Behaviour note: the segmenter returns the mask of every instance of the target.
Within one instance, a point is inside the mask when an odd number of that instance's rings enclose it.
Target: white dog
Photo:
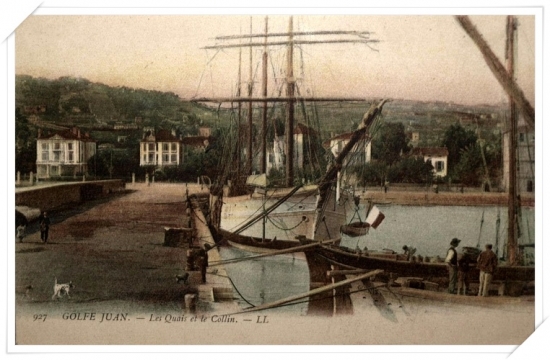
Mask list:
[[[57,278],[55,278],[54,289],[54,293],[52,297],[52,300],[56,298],[60,298],[64,295],[66,295],[70,300],[69,290],[74,287],[71,280],[69,283],[65,284],[58,284],[57,282]]]

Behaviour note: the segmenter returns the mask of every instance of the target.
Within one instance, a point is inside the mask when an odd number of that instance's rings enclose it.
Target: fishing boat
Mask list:
[[[249,47],[252,60],[252,47],[264,46],[264,55],[262,59],[262,97],[252,97],[252,61],[250,61],[249,97],[241,96],[240,84],[235,97],[227,98],[195,98],[194,102],[211,103],[238,103],[237,128],[239,132],[238,139],[242,139],[240,118],[242,104],[248,104],[248,124],[244,127],[247,133],[246,139],[247,147],[243,150],[239,140],[235,145],[236,149],[227,149],[234,159],[228,159],[216,183],[211,189],[210,203],[211,225],[220,240],[226,241],[232,245],[249,251],[260,252],[297,246],[304,237],[312,241],[317,241],[340,238],[340,226],[345,222],[347,209],[350,205],[347,194],[338,187],[337,180],[342,161],[335,159],[325,175],[309,184],[295,178],[294,170],[296,153],[294,149],[294,129],[301,124],[295,125],[295,106],[304,102],[357,101],[365,102],[365,98],[320,98],[299,96],[294,75],[294,47],[304,44],[351,43],[372,43],[368,32],[345,31],[317,31],[301,32],[293,30],[293,18],[290,16],[288,32],[282,33],[269,33],[266,26],[265,34],[236,35],[216,37],[219,41],[245,39],[251,42],[216,45],[208,48],[217,49]],[[285,103],[286,113],[284,152],[285,185],[281,188],[272,187],[267,176],[266,160],[268,156],[266,146],[268,103]],[[287,55],[285,77],[286,96],[267,97],[267,47],[286,45]],[[253,174],[252,123],[253,103],[263,103],[259,176]],[[374,106],[371,118],[365,118],[358,135],[348,149],[347,153],[361,140],[369,139],[366,125],[371,126],[382,108]],[[349,35],[357,38],[338,40],[302,40],[301,36],[322,36],[327,35]],[[241,166],[240,161],[242,153],[246,154],[245,166]],[[270,41],[275,37],[287,37],[286,41]],[[252,43],[253,38],[263,38],[264,42]],[[241,71],[239,67],[239,85]]]

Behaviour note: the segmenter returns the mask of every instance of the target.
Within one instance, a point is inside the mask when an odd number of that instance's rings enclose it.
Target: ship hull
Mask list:
[[[315,225],[317,210],[317,198],[315,188],[298,192],[285,201],[265,218],[258,221],[238,234],[234,234],[238,228],[249,220],[274,204],[290,190],[268,191],[265,196],[257,194],[233,197],[224,197],[221,210],[219,233],[232,244],[237,247],[252,249],[284,249],[294,246],[300,245],[298,238],[303,237],[317,241],[328,240],[340,237],[340,228],[346,218],[346,202],[329,201],[318,226]]]
[[[399,255],[376,255],[370,256],[363,254],[359,254],[336,247],[321,246],[313,251],[333,264],[362,269],[380,269],[389,273],[393,273],[400,277],[419,277],[427,279],[448,277],[448,272],[447,265],[443,263],[413,262],[402,260],[398,260]],[[534,281],[535,277],[534,267],[522,266],[499,266],[493,278],[496,281],[514,281],[529,282]],[[468,274],[469,279],[473,281],[479,281],[479,271],[473,264]]]

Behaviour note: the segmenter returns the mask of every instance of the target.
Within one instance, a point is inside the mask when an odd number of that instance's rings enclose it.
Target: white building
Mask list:
[[[421,156],[425,162],[429,160],[433,167],[433,171],[435,176],[444,177],[447,175],[448,159],[448,149],[445,147],[419,147],[411,149],[410,155],[417,157]]]
[[[37,170],[37,178],[42,179],[47,179],[52,177],[67,176],[75,176],[88,173],[88,160],[96,154],[96,142],[90,138],[88,133],[82,133],[74,126],[72,129],[47,135],[44,134],[39,130],[37,141],[37,158],[36,162]]]
[[[524,192],[534,192],[535,182],[534,184],[535,164],[535,132],[527,126],[524,121],[520,118],[521,123],[518,124],[517,133],[517,151],[516,155],[517,171],[517,188],[519,193]],[[502,151],[503,157],[503,187],[504,191],[508,191],[509,173],[509,148],[509,132],[507,131],[503,133]]]
[[[172,132],[165,130],[159,130],[155,132],[153,129],[145,132],[140,144],[140,166],[155,166],[159,167],[168,166],[173,166],[181,164],[183,160],[182,141]]]
[[[316,155],[317,150],[316,150],[315,145],[317,137],[317,133],[311,128],[310,128],[300,123],[295,126],[293,135],[294,143],[294,150],[293,159],[294,169],[304,169],[304,167],[312,162]],[[274,140],[273,147],[273,151],[269,150],[267,156],[267,172],[272,168],[280,170],[284,169],[285,165],[286,143],[286,136],[279,136]]]
[[[371,162],[371,141],[358,141],[355,145],[351,151],[346,158],[349,161],[344,165],[351,166],[365,164]],[[340,154],[343,149],[349,142],[353,133],[351,132],[338,135],[324,142],[323,145],[326,149],[329,149],[335,158]]]

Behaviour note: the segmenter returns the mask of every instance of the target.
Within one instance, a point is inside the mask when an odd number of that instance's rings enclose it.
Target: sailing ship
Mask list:
[[[305,253],[310,271],[312,283],[317,282],[329,282],[325,275],[327,271],[336,267],[345,271],[370,270],[379,269],[395,277],[414,279],[416,287],[424,289],[430,284],[434,285],[433,290],[443,289],[431,280],[441,279],[444,284],[448,274],[447,264],[440,259],[433,261],[429,259],[410,259],[403,255],[392,252],[364,252],[345,248],[338,246],[321,244],[315,248]],[[535,267],[522,265],[519,254],[522,247],[518,245],[518,210],[520,206],[516,181],[516,164],[515,155],[517,148],[517,142],[515,128],[517,124],[517,116],[516,103],[523,103],[513,95],[510,95],[510,104],[511,108],[509,140],[509,185],[508,221],[507,262],[498,266],[498,270],[494,275],[493,280],[502,283],[504,287],[500,293],[517,296],[522,294],[525,289],[534,289]],[[513,33],[516,26],[514,17],[509,16],[507,30],[507,57],[509,61],[508,74],[513,74]],[[457,17],[457,19],[473,39],[477,42],[481,37],[474,29],[467,17]],[[476,256],[472,256],[468,276],[473,283],[479,280],[479,271],[475,265]],[[530,104],[526,104],[527,111],[523,110],[526,121],[530,118],[534,122],[534,116],[528,111]],[[485,52],[490,50],[486,44],[480,47],[486,57]],[[464,254],[468,255],[468,250],[481,250],[474,248],[466,248]],[[506,75],[495,73],[498,78]],[[498,59],[492,62],[498,64]]]
[[[252,55],[252,48],[256,46],[264,46],[262,62],[262,97],[252,97],[252,65],[250,60],[250,83],[248,89],[248,97],[241,97],[240,84],[235,98],[196,98],[195,102],[238,103],[238,121],[237,130],[241,130],[240,117],[242,104],[248,104],[247,147],[245,151],[247,159],[244,169],[240,166],[241,148],[230,151],[237,163],[227,162],[225,167],[237,169],[236,173],[225,169],[216,183],[211,189],[211,224],[218,238],[228,242],[234,246],[250,251],[260,252],[297,246],[305,238],[311,241],[319,241],[331,239],[339,239],[341,226],[346,220],[346,208],[350,206],[347,195],[339,189],[337,184],[338,172],[344,158],[359,140],[368,138],[368,129],[380,113],[383,103],[373,107],[369,116],[365,116],[354,140],[347,149],[345,154],[334,160],[324,176],[313,184],[307,185],[296,181],[294,174],[294,149],[295,107],[298,102],[366,101],[362,98],[328,98],[302,97],[297,95],[296,80],[294,76],[294,47],[304,44],[349,43],[371,43],[377,41],[369,38],[369,32],[345,31],[319,31],[301,32],[293,30],[293,18],[290,16],[288,33],[268,33],[267,21],[265,34],[236,35],[217,37],[219,41],[241,39],[248,39],[249,43],[217,45],[205,48],[217,49],[249,47]],[[286,104],[285,145],[285,188],[271,188],[266,175],[266,132],[268,102]],[[267,97],[267,47],[286,45],[286,96]],[[253,154],[252,143],[252,103],[263,103],[261,139],[260,175],[251,175]],[[302,40],[301,36],[323,36],[326,35],[352,35],[354,39],[326,40]],[[283,41],[270,41],[275,37],[288,37]],[[264,38],[263,42],[253,43],[253,38]],[[246,181],[243,180],[243,169],[247,174]],[[241,145],[238,140],[236,146]]]

